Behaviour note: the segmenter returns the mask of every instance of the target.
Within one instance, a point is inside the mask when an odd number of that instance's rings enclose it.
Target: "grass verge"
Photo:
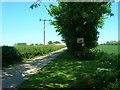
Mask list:
[[[103,53],[97,53],[102,56],[97,60],[78,60],[71,56],[70,56],[68,52],[67,51],[63,53],[63,54],[59,56],[53,61],[47,65],[42,69],[36,73],[35,74],[25,81],[17,88],[18,90],[22,88],[81,88],[98,89],[102,89],[111,90],[111,88],[120,88],[120,83],[118,80],[118,74],[119,70],[117,68],[117,61],[115,61],[119,58],[113,55],[110,57],[109,57],[110,55]]]

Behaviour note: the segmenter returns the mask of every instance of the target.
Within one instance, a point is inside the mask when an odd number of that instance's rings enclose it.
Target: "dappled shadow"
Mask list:
[[[62,54],[62,55],[57,57],[54,61],[50,63],[42,69],[37,73],[35,74],[26,81],[24,83],[23,82],[19,88],[83,88],[100,89],[105,89],[105,88],[110,82],[114,82],[116,80],[117,76],[116,67],[116,63],[114,63],[112,62],[118,58],[110,58],[109,55],[97,53],[98,55],[102,55],[100,56],[102,57],[96,60],[82,60],[70,58],[72,56],[66,52]],[[109,61],[111,62],[108,62]],[[110,64],[111,63],[113,64]]]

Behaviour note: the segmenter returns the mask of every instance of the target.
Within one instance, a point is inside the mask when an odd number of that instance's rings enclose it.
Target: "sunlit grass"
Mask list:
[[[95,89],[99,88],[104,89],[110,84],[108,83],[115,82],[117,78],[117,73],[116,66],[117,62],[113,63],[117,58],[109,58],[109,56],[108,55],[104,53],[99,60],[77,60],[70,56],[67,51],[61,55],[57,57],[54,61],[50,63],[38,72],[32,76],[27,80],[21,84],[18,88],[88,88]]]
[[[110,54],[113,53],[117,55],[119,53],[118,49],[119,51],[118,47],[119,49],[120,45],[100,45],[97,47],[95,48],[105,52]]]

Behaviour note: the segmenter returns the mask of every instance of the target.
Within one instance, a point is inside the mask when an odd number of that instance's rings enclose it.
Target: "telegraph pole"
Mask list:
[[[42,20],[41,19],[38,21],[44,21],[44,30],[43,34],[44,34],[43,40],[44,42],[43,42],[45,46],[45,23],[47,21],[53,21],[51,19],[47,20],[46,19]]]

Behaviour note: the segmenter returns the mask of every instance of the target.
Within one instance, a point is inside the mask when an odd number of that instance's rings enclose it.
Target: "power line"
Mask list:
[[[44,21],[44,28],[43,35],[44,33],[43,40],[44,46],[45,44],[45,22],[48,21],[52,21],[50,18],[49,20],[43,19],[45,20],[40,19],[39,21]]]

